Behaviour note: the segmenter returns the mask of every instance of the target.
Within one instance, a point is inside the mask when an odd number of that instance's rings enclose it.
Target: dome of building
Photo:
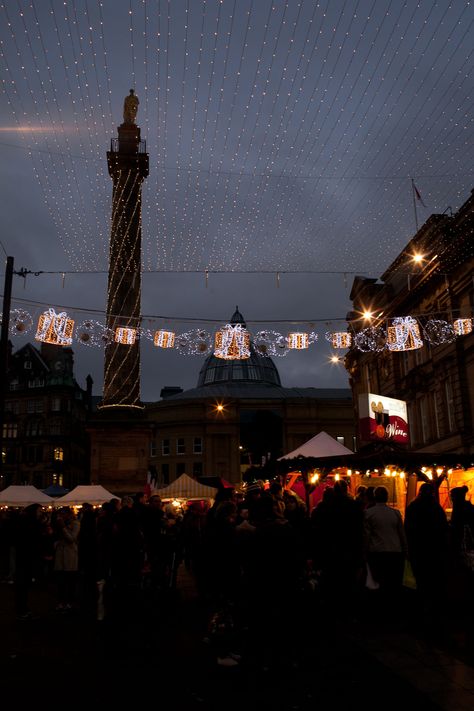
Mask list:
[[[280,376],[276,367],[270,357],[258,354],[254,347],[253,343],[250,343],[250,357],[245,359],[229,360],[218,358],[212,354],[207,357],[199,373],[197,387],[234,382],[260,384],[264,383],[277,386],[281,386]],[[245,328],[246,322],[237,307],[229,323],[233,325],[240,324]]]

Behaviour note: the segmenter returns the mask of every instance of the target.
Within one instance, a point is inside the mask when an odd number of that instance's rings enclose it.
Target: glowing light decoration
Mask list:
[[[473,319],[469,318],[459,318],[454,321],[453,324],[454,331],[457,336],[466,335],[472,332],[473,328]]]
[[[327,341],[331,344],[332,348],[337,349],[350,348],[352,341],[352,335],[347,332],[328,332],[325,336]]]
[[[68,346],[72,344],[72,336],[74,328],[74,320],[70,319],[66,312],[57,313],[51,308],[41,314],[39,318],[37,330],[35,337],[36,340],[55,345]]]
[[[153,342],[156,347],[165,348],[173,348],[175,343],[175,333],[170,331],[160,330],[155,332]]]
[[[10,312],[10,335],[26,335],[29,331],[33,324],[33,320],[30,314],[24,310],[20,309],[15,309]]]
[[[432,345],[440,345],[445,343],[449,343],[455,340],[456,336],[456,333],[453,325],[444,320],[436,319],[428,320],[423,329],[426,340]]]
[[[267,357],[273,356],[284,357],[289,353],[288,341],[281,333],[270,330],[264,330],[256,333],[253,343],[256,351],[259,355]]]
[[[392,319],[391,324],[387,329],[387,346],[390,351],[407,351],[419,349],[423,346],[423,341],[421,338],[419,326],[416,320],[410,316],[405,317],[399,317]]]
[[[288,334],[287,338],[288,348],[298,350],[303,349],[307,349],[309,346],[309,334],[304,332],[294,332]]]
[[[216,332],[215,337],[215,343],[214,354],[216,357],[228,360],[238,360],[250,358],[250,335],[245,327],[240,324],[226,324],[222,329]]]
[[[112,329],[108,329],[102,324],[93,320],[85,320],[80,326],[76,328],[75,335],[76,340],[82,345],[89,347],[102,347],[111,343],[114,342],[115,333]]]
[[[137,329],[133,328],[121,327],[117,327],[115,330],[114,341],[126,345],[134,345],[136,341],[137,337]]]
[[[354,344],[360,351],[364,352],[375,351],[380,352],[385,348],[387,339],[385,331],[380,327],[369,327],[362,330],[354,335]]]
[[[199,329],[195,329],[190,331],[179,334],[175,339],[175,346],[179,353],[183,355],[207,355],[212,352],[212,337],[207,331]]]

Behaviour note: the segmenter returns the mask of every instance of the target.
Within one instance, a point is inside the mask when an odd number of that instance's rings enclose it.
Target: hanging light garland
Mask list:
[[[66,312],[57,313],[51,308],[40,315],[35,339],[47,343],[63,346],[68,346],[72,344],[72,337],[74,326],[74,320],[70,319]]]
[[[114,342],[126,345],[134,345],[137,339],[137,329],[133,328],[123,327],[117,327],[115,330],[114,338]]]
[[[281,333],[271,330],[263,330],[256,333],[253,342],[255,349],[259,355],[268,357],[272,356],[283,357],[289,353],[288,343],[286,338]]]
[[[339,349],[350,348],[352,343],[352,335],[347,332],[327,332],[325,335],[326,340],[331,344],[332,348]]]
[[[245,327],[239,324],[227,324],[220,330],[216,332],[215,337],[214,355],[218,358],[229,360],[242,360],[250,357],[250,335]]]
[[[207,331],[200,329],[195,329],[177,335],[175,339],[175,347],[178,352],[183,355],[209,355],[212,351],[212,337]]]
[[[10,333],[12,336],[17,335],[26,335],[30,330],[33,324],[33,319],[29,313],[22,309],[13,309],[10,314]]]
[[[154,333],[153,342],[156,347],[163,348],[173,348],[175,343],[175,333],[171,331],[159,330]]]
[[[423,328],[423,332],[426,339],[431,345],[439,345],[452,342],[456,337],[456,333],[453,325],[444,320],[438,319],[433,319],[428,321]]]
[[[387,329],[387,348],[392,351],[407,351],[419,349],[423,346],[423,340],[421,339],[419,326],[416,320],[410,316],[405,317],[398,317],[391,320],[391,324]]]
[[[473,331],[473,319],[469,318],[459,318],[454,321],[453,324],[454,331],[457,336],[467,335]]]
[[[355,345],[360,351],[365,352],[373,351],[378,352],[382,351],[386,347],[387,337],[384,329],[380,327],[369,327],[362,330],[354,335],[354,341]]]

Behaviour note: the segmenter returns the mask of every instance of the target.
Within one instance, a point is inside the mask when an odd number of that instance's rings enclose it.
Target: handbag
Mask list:
[[[370,590],[376,590],[380,588],[379,584],[374,578],[371,571],[370,567],[368,563],[366,563],[366,578],[365,587]]]

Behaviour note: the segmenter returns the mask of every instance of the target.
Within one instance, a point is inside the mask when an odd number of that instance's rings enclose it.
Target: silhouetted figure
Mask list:
[[[73,510],[68,507],[63,507],[58,513],[56,517],[55,526],[57,539],[55,553],[54,564],[54,568],[57,579],[58,591],[58,604],[56,609],[61,612],[71,610],[74,602],[77,573],[79,565],[78,546],[78,541],[80,529],[80,523],[76,519]]]
[[[405,528],[408,546],[409,557],[417,585],[417,593],[423,606],[426,622],[430,624],[435,622],[436,610],[440,600],[444,597],[446,590],[448,555],[448,524],[445,512],[437,500],[434,487],[431,483],[423,483],[416,498],[407,506],[405,517]]]

